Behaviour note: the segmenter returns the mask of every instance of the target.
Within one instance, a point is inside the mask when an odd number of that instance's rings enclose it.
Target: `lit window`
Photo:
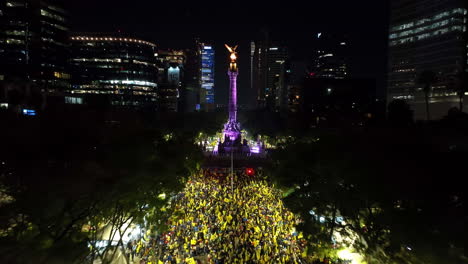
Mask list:
[[[432,17],[418,20],[418,21],[400,25],[392,28],[392,32],[389,36],[390,41],[391,39],[390,45],[393,46],[424,39],[455,31],[459,31],[463,32],[465,31],[463,19],[454,17],[450,18],[440,21],[440,20],[451,15],[459,14],[465,14],[467,10],[462,8],[458,8],[450,11],[446,11],[438,14]],[[413,37],[409,37],[407,36],[418,34],[420,34]],[[432,32],[426,32],[435,29],[439,29]],[[404,31],[397,33],[394,31],[402,31],[400,30],[404,30]],[[427,33],[421,34],[420,33],[427,31],[425,32]],[[448,26],[451,24],[454,26]],[[434,22],[431,24],[427,23]],[[453,25],[454,24],[460,24],[458,25]]]
[[[24,40],[12,39],[7,39],[6,42],[8,44],[24,44]]]
[[[64,22],[65,20],[65,18],[59,15],[55,14],[52,13],[46,10],[42,9],[41,10],[41,15],[47,17],[52,18],[52,19]]]
[[[25,7],[25,4],[23,2],[19,1],[8,1],[10,2],[6,2],[6,6],[9,7]]]
[[[56,24],[54,23],[50,23],[46,21],[41,21],[42,24],[50,26],[56,28],[60,30],[66,31],[70,30],[68,28],[61,25]]]
[[[8,35],[19,36],[23,36],[25,35],[25,31],[23,30],[8,30],[4,32],[6,33],[4,34]]]
[[[58,72],[54,72],[54,77],[60,79],[70,79],[70,75],[66,73]]]

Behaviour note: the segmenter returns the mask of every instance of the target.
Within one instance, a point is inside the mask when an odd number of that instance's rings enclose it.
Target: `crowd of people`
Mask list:
[[[183,192],[173,199],[171,203],[173,214],[168,220],[169,230],[158,238],[159,242],[154,246],[153,255],[149,259],[153,263],[186,263],[190,264],[203,263],[302,263],[306,253],[305,242],[300,233],[296,232],[294,227],[300,220],[285,208],[281,200],[279,191],[257,176],[250,175],[243,170],[236,170],[234,176],[234,187],[232,191],[230,172],[225,169],[206,169],[191,178]]]

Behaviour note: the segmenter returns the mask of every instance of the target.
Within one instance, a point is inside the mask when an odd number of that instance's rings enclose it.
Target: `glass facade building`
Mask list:
[[[315,42],[315,52],[311,72],[309,77],[315,78],[338,79],[344,79],[348,77],[348,65],[347,60],[348,52],[347,48],[348,46],[348,42],[344,36],[337,36],[332,34],[322,33],[318,33]]]
[[[214,77],[215,53],[213,45],[202,43],[200,45],[201,67],[201,91],[200,100],[202,104],[206,104],[206,109],[210,108],[210,106],[214,106],[215,101],[214,82]]]
[[[158,50],[158,65],[159,69],[158,88],[158,111],[164,111],[175,112],[179,111],[179,102],[182,106],[184,104],[178,100],[180,99],[184,99],[185,87],[184,77],[186,60],[186,55],[184,50]],[[181,107],[182,112],[184,107]]]
[[[418,76],[424,71],[433,71],[437,76],[437,82],[433,84],[429,99],[432,119],[437,119],[443,117],[451,107],[458,107],[458,99],[456,89],[453,84],[454,80],[458,74],[466,70],[467,62],[467,40],[466,36],[467,24],[467,16],[466,1],[458,0],[392,0],[391,5],[391,13],[389,35],[389,56],[387,101],[390,102],[395,99],[402,99],[408,101],[414,110],[416,119],[425,119],[425,98],[423,90],[423,84],[418,83]]]
[[[286,76],[287,64],[289,57],[289,53],[287,48],[283,46],[271,44],[267,39],[266,41],[257,41],[250,47],[254,46],[255,49],[253,53],[252,66],[252,84],[257,92],[257,108],[267,108],[274,111],[287,106],[287,95]]]
[[[157,97],[158,79],[157,52],[156,45],[150,42],[137,39],[107,36],[81,36],[71,37],[72,51],[71,66],[73,79],[70,93],[74,95],[107,95],[113,105],[122,106],[140,107],[155,104]]]
[[[34,89],[50,94],[63,91],[69,87],[70,74],[67,69],[69,54],[69,42],[68,13],[65,9],[64,1],[52,0],[7,0],[0,2],[0,79],[7,82],[20,80],[32,84]]]

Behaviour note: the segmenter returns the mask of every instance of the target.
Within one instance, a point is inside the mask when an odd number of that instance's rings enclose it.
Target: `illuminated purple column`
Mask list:
[[[228,121],[224,127],[224,135],[229,137],[231,141],[238,138],[241,134],[240,130],[240,126],[237,122],[237,80],[238,72],[236,51],[237,47],[232,48],[227,45],[224,46],[229,50],[230,54],[230,59],[231,61],[229,65],[228,75],[230,79],[229,96],[229,101],[228,105],[229,117]]]
[[[228,109],[229,113],[229,121],[235,123],[237,122],[237,80],[238,72],[229,70],[228,73],[230,80],[230,86],[229,101],[229,105]]]

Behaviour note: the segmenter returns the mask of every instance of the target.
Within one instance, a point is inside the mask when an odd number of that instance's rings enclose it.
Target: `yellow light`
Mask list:
[[[345,260],[350,260],[352,261],[351,264],[364,264],[367,262],[364,262],[362,257],[360,254],[351,252],[351,250],[349,249],[345,249],[338,251],[338,253],[337,254],[340,259]]]

